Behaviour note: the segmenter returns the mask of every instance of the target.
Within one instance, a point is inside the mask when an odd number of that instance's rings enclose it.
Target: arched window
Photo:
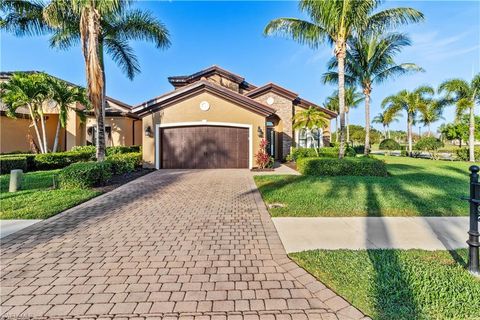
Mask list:
[[[323,146],[322,137],[322,130],[320,129],[311,129],[303,128],[305,129],[300,129],[298,133],[298,140],[297,142],[299,147],[306,148],[318,148]]]

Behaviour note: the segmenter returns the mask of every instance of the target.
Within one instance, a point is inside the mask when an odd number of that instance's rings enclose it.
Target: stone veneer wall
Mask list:
[[[239,85],[236,83],[226,78],[219,75],[214,75],[207,77],[207,80],[227,88],[238,93],[239,91]]]
[[[293,136],[293,130],[292,126],[293,118],[293,105],[291,100],[279,95],[272,92],[269,92],[255,98],[253,99],[268,106],[276,110],[276,114],[281,120],[281,125],[282,129],[281,136],[281,158],[285,158],[290,152],[292,146]],[[269,97],[273,97],[274,102],[271,106],[266,102]]]

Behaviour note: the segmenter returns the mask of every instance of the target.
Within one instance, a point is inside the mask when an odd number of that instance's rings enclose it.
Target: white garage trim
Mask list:
[[[205,120],[204,121],[190,122],[181,122],[160,124],[156,124],[155,129],[155,165],[156,169],[160,169],[160,128],[178,127],[191,126],[219,126],[228,127],[249,128],[249,169],[253,169],[253,159],[252,161],[253,153],[253,138],[252,134],[253,130],[251,124],[230,123],[226,122],[209,122]]]

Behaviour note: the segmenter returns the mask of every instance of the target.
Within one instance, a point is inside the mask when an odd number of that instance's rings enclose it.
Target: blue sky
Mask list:
[[[326,70],[326,63],[332,55],[332,49],[327,45],[315,50],[280,37],[264,37],[262,33],[264,26],[272,19],[280,17],[304,17],[297,8],[297,3],[292,1],[274,2],[221,2],[143,1],[134,6],[150,10],[168,27],[171,35],[172,46],[166,51],[157,50],[152,44],[140,42],[132,43],[141,65],[142,73],[132,81],[128,80],[117,66],[108,60],[106,66],[108,95],[134,105],[173,89],[167,80],[168,76],[189,74],[215,64],[242,76],[255,85],[274,82],[300,94],[304,98],[321,104],[335,87],[323,85],[319,79]],[[383,98],[402,89],[412,89],[423,84],[437,85],[445,79],[456,77],[469,79],[480,70],[480,1],[388,1],[383,6],[411,6],[423,12],[427,18],[424,23],[404,27],[397,30],[410,34],[414,44],[398,55],[397,62],[413,62],[423,67],[427,72],[402,77],[373,88],[372,116],[381,111],[380,103]],[[24,70],[40,70],[81,85],[85,83],[84,68],[79,45],[65,52],[49,48],[48,37],[29,37],[19,38],[2,32],[0,66],[1,71]],[[351,112],[351,123],[364,124],[363,107]],[[444,114],[445,119],[436,124],[453,120],[453,108],[449,107]],[[405,118],[392,127],[396,129],[405,129]]]

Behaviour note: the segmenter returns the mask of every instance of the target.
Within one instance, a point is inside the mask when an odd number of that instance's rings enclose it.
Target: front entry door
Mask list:
[[[267,145],[266,149],[267,152],[270,156],[275,158],[275,132],[273,128],[268,128],[267,126]]]
[[[161,168],[170,169],[176,168],[181,169],[198,169],[221,168],[248,168],[249,164],[249,156],[248,129],[244,128],[215,126],[188,126],[184,127],[161,128],[161,147]]]

